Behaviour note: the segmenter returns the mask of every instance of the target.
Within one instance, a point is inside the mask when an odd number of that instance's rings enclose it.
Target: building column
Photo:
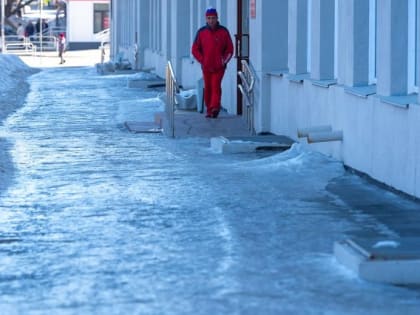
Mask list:
[[[118,43],[117,28],[117,4],[112,1],[110,3],[110,14],[111,22],[110,43],[110,60],[114,60],[117,51],[116,47]]]
[[[377,2],[377,59],[377,94],[384,96],[395,96],[407,94],[407,81],[408,41],[408,2],[399,0],[382,0]]]
[[[174,68],[174,72],[179,76],[181,75],[182,71],[182,58],[190,55],[190,40],[189,36],[190,26],[190,21],[189,0],[179,0],[172,3],[169,20],[169,32],[170,49],[171,51],[169,57]],[[168,3],[169,6],[169,0]]]
[[[369,1],[365,0],[347,0],[338,2],[338,17],[339,21],[338,30],[338,52],[337,56],[338,62],[338,83],[352,87],[361,86],[365,86],[369,84]]]
[[[266,73],[275,72],[283,72],[287,70],[288,62],[288,0],[278,0],[276,1],[256,1],[255,17],[250,18],[250,46],[249,48],[250,62],[257,78],[254,90],[254,127],[257,132],[270,131],[271,112],[270,105],[270,78]]]
[[[419,86],[420,84],[420,39],[420,3],[418,3],[417,6],[416,19],[417,17],[417,26],[416,33],[417,31],[416,41],[417,45],[416,54],[417,66],[416,70],[417,86]],[[420,90],[418,93],[418,103],[420,103]]]
[[[151,37],[150,24],[151,26],[150,19],[150,1],[140,1],[138,4],[138,8],[137,12],[136,17],[138,21],[138,26],[136,30],[137,32],[138,58],[137,65],[140,70],[143,67],[145,63],[144,53],[146,48],[151,48]]]
[[[307,35],[308,0],[289,0],[288,15],[288,35],[289,39],[288,54],[288,66],[290,74],[302,74],[307,73]]]
[[[311,75],[311,79],[318,80],[330,80],[334,79],[334,38],[335,30],[334,32],[335,22],[335,0],[312,0],[312,9],[311,13],[312,17],[311,22],[312,23],[311,28],[312,35],[311,40],[311,55],[312,55],[310,68]]]

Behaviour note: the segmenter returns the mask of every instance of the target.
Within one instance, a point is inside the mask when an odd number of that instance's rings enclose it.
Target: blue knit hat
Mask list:
[[[216,16],[216,17],[218,16],[217,12],[215,8],[209,7],[206,11],[206,17],[209,16]]]

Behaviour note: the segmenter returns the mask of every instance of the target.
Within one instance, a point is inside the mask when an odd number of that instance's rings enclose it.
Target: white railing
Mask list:
[[[104,71],[104,65],[106,54],[106,50],[109,49],[110,41],[110,29],[108,28],[104,30],[95,34],[95,37],[98,41],[99,39],[101,43],[99,47],[101,55],[101,62],[100,60],[102,72]]]
[[[53,36],[31,36],[30,38],[30,42],[37,46],[39,50],[58,51],[58,42],[57,37]]]
[[[36,52],[37,48],[32,42],[30,42],[28,38],[23,38],[22,40],[19,36],[15,35],[7,35],[6,37],[5,35],[4,46],[4,53],[29,53],[33,54]]]
[[[102,45],[103,47],[104,43],[109,43],[110,41],[110,29],[108,28],[100,32],[94,34],[95,38],[101,42],[101,47]]]
[[[35,52],[41,50],[56,51],[58,50],[57,39],[55,36],[43,36],[41,37],[36,35],[34,36],[22,38],[16,35],[9,35],[5,37],[5,51],[13,52],[17,53],[22,52]]]
[[[253,134],[255,133],[254,128],[254,93],[253,93],[255,82],[255,76],[247,61],[242,60],[242,71],[238,71],[238,74],[241,80],[241,82],[238,87],[242,94],[245,101],[246,107],[246,115],[248,130]]]
[[[19,52],[31,53],[32,55],[36,53],[37,49],[37,48],[33,43],[29,42],[6,42],[4,52],[7,53],[21,53]]]
[[[168,61],[166,69],[166,102],[165,111],[167,116],[169,127],[171,133],[171,137],[174,138],[175,136],[175,113],[176,105],[178,105],[176,94],[179,93],[179,87],[176,80],[171,63],[172,62]]]

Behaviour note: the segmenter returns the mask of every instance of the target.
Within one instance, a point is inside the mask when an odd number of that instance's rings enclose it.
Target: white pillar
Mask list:
[[[170,13],[170,37],[171,53],[170,58],[176,74],[179,79],[182,72],[181,68],[182,62],[182,58],[190,55],[190,42],[189,37],[190,25],[190,21],[189,0],[177,0],[179,1],[173,2]]]
[[[417,56],[416,60],[417,60],[416,70],[417,86],[419,86],[420,84],[420,6],[418,3],[417,6],[417,10],[416,14],[417,22],[417,30],[416,28],[417,34],[416,41],[417,45],[416,56]],[[420,92],[419,90],[418,97],[418,101],[420,104]]]
[[[1,0],[1,32],[2,48],[2,53],[4,53],[5,47],[5,32],[4,28],[5,18],[5,0]]]
[[[256,1],[256,17],[250,20],[250,53],[251,63],[255,71],[258,78],[255,85],[254,127],[257,132],[261,132],[270,131],[271,111],[271,104],[270,99],[271,95],[270,86],[270,77],[266,76],[267,72],[284,71],[288,68],[288,0],[278,0],[274,1]]]

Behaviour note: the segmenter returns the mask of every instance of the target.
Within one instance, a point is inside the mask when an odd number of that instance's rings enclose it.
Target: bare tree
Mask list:
[[[11,16],[16,15],[19,17],[22,17],[22,9],[26,6],[37,0],[13,0],[15,1],[9,0],[5,5],[5,17],[7,18]]]

